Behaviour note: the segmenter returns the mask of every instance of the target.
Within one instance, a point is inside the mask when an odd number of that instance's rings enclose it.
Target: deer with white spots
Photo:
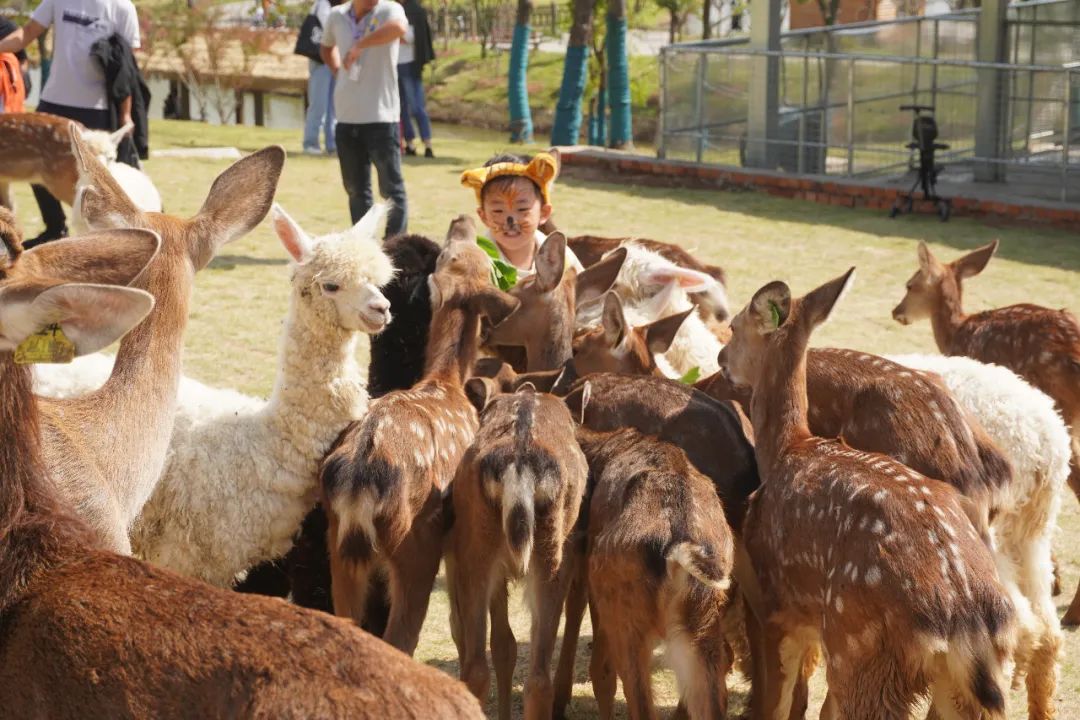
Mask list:
[[[441,556],[448,517],[444,506],[455,472],[478,427],[477,413],[462,390],[476,360],[480,319],[485,316],[495,327],[519,307],[517,300],[491,286],[489,257],[475,243],[475,225],[463,215],[455,221],[429,281],[433,309],[423,378],[409,390],[391,392],[372,402],[366,418],[349,426],[325,460],[321,472],[322,505],[327,514],[334,612],[362,623],[371,573],[385,571],[389,579],[390,613],[383,639],[409,654],[415,650]]]
[[[760,630],[751,640],[760,676],[755,678],[758,716],[786,720],[807,654],[820,645],[826,658],[829,695],[822,716],[874,720],[907,718],[916,699],[930,694],[936,711],[942,718],[1004,718],[1006,672],[1013,650],[1014,609],[999,581],[985,525],[969,500],[945,483],[925,477],[887,456],[854,450],[842,441],[813,436],[807,423],[806,349],[812,331],[826,320],[851,280],[853,270],[796,300],[783,282],[773,282],[760,289],[732,322],[733,338],[720,357],[734,383],[752,387],[751,411],[762,487],[751,501],[742,535],[760,583]]]
[[[459,652],[462,678],[481,702],[487,697],[490,675],[485,652],[488,610],[492,618],[491,644],[496,673],[499,719],[509,720],[516,644],[509,622],[507,604],[507,581],[525,579],[527,604],[532,616],[529,671],[525,686],[525,717],[530,720],[551,720],[553,701],[551,662],[563,606],[577,558],[571,544],[588,477],[588,466],[574,436],[574,423],[564,402],[549,394],[539,393],[528,383],[513,394],[498,394],[494,380],[471,378],[465,390],[480,413],[480,429],[461,462],[453,484],[454,525],[448,543],[446,559],[452,625]]]
[[[1073,450],[1068,484],[1080,500],[1080,325],[1073,313],[1030,304],[1019,304],[966,315],[962,307],[962,282],[983,272],[998,247],[996,240],[949,263],[940,262],[922,241],[918,246],[919,269],[907,282],[905,296],[892,312],[894,319],[904,325],[929,317],[938,349],[945,355],[964,355],[983,362],[1001,365],[1008,368],[1053,399],[1071,432]],[[1080,592],[1079,588],[1061,624],[1072,626],[1080,624]]]

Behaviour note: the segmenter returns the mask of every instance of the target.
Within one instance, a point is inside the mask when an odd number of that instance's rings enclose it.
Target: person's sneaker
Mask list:
[[[68,230],[66,226],[59,231],[47,229],[34,238],[23,242],[23,250],[29,250],[36,246],[43,244],[50,241],[64,238],[68,236]]]
[[[303,147],[303,155],[314,156],[320,156],[324,153],[317,147]]]
[[[417,156],[417,151],[415,147],[405,146],[405,155],[410,156]]]
[[[427,158],[434,158],[435,156],[431,147],[427,147],[425,148],[424,157]]]

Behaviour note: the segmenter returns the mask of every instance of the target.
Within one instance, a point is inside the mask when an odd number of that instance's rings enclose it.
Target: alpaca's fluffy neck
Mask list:
[[[365,412],[367,403],[366,380],[356,357],[360,344],[370,344],[368,336],[361,332],[346,330],[321,318],[306,303],[299,289],[294,288],[282,335],[277,378],[266,411],[285,435],[310,435],[312,427],[319,427],[321,438],[310,438],[320,445],[330,443],[349,421],[359,418]]]

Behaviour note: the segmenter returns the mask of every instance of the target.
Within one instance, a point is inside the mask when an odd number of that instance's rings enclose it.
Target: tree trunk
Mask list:
[[[703,26],[702,31],[702,40],[710,40],[712,36],[712,6],[713,0],[704,0],[702,11],[702,22]]]
[[[627,24],[625,0],[608,0],[607,26],[605,39],[607,72],[606,87],[608,105],[610,109],[610,134],[609,146],[615,148],[624,148],[632,145],[632,123],[627,43]]]
[[[533,8],[532,0],[518,0],[509,64],[508,79],[508,95],[511,135],[511,142],[520,143],[531,142],[533,137],[533,126],[529,102],[527,80],[527,71],[529,50],[528,45],[531,32],[530,21]]]
[[[573,15],[558,102],[552,132],[552,144],[557,145],[572,145],[578,142],[581,126],[581,105],[588,72],[588,43],[595,0],[573,0]]]
[[[678,14],[676,9],[672,8],[669,11],[669,44],[674,44],[676,40],[678,24]]]

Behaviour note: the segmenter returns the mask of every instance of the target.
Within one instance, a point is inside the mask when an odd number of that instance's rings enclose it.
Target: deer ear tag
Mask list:
[[[773,328],[780,328],[782,314],[779,305],[771,300],[768,303],[770,314],[771,323]]]
[[[57,324],[53,324],[29,336],[21,343],[17,347],[14,354],[14,359],[17,364],[59,363],[71,363],[75,356],[75,348],[74,344]]]

